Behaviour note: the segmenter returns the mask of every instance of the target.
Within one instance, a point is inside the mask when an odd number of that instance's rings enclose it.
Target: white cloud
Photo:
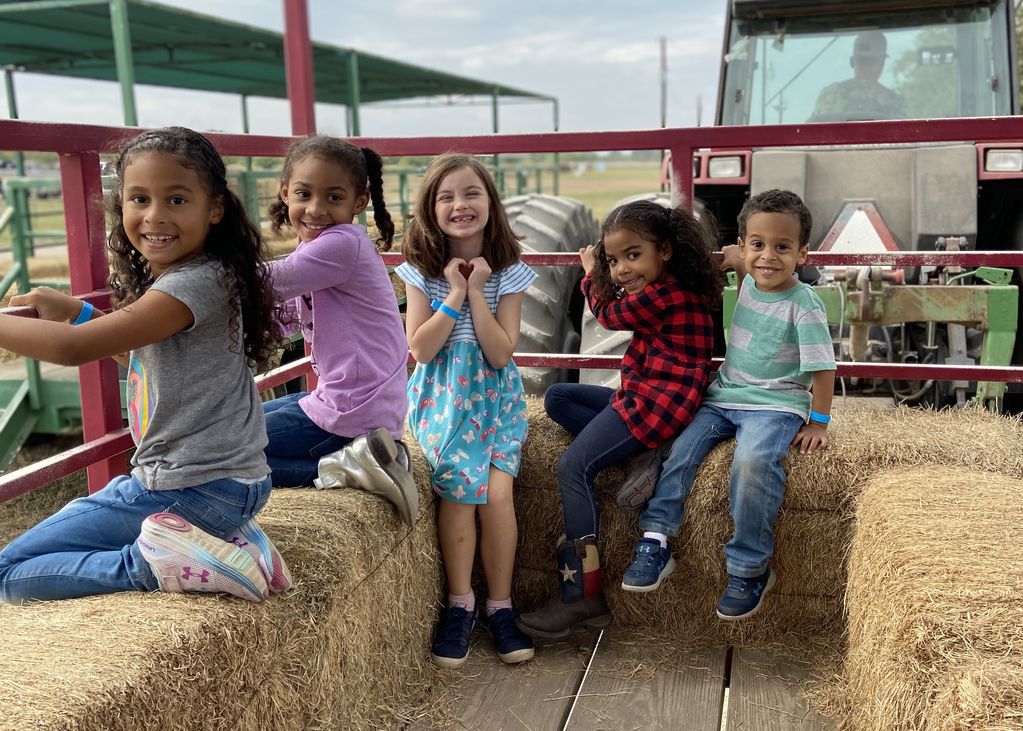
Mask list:
[[[681,126],[695,124],[697,98],[702,96],[704,124],[713,114],[726,0],[660,2],[635,0],[626,6],[618,0],[520,0],[515,5],[497,0],[400,0],[378,3],[337,3],[332,0],[308,0],[311,36],[316,41],[348,47],[430,68],[558,97],[562,130],[646,129],[659,125],[659,35],[668,37],[669,125]],[[116,84],[62,80],[16,73],[21,117],[108,124],[120,124],[120,99]],[[487,134],[491,129],[489,101],[477,106],[416,109],[364,106],[361,113],[363,135]],[[181,123],[198,127],[241,131],[238,97],[140,86],[136,92],[142,125]],[[282,0],[177,0],[177,7],[280,30],[283,16]],[[500,109],[501,132],[548,131],[552,122],[551,105],[504,102]],[[287,133],[291,124],[286,101],[249,99],[251,131],[270,135]],[[319,128],[344,134],[344,109],[333,105],[317,105]]]

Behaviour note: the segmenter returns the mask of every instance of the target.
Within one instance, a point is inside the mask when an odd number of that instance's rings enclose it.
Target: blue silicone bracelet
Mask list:
[[[91,318],[95,307],[90,302],[83,302],[83,307],[77,318],[73,321],[72,325],[79,325],[89,321]]]
[[[823,414],[814,411],[810,411],[809,418],[810,421],[818,424],[825,425],[830,424],[831,416],[827,414]]]
[[[459,312],[458,312],[444,302],[435,299],[431,301],[431,307],[435,310],[457,321],[459,318]]]

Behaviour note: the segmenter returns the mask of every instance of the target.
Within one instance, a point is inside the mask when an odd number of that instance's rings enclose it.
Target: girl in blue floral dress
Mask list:
[[[432,649],[433,661],[441,667],[459,667],[468,656],[471,631],[476,613],[470,578],[475,554],[477,514],[480,522],[480,549],[489,595],[479,619],[492,633],[501,659],[510,664],[532,658],[533,643],[516,628],[510,595],[517,531],[512,495],[513,479],[519,471],[521,447],[527,431],[526,408],[521,381],[512,357],[519,338],[522,300],[536,274],[519,259],[521,251],[488,170],[472,156],[450,153],[436,158],[426,172],[414,217],[403,238],[402,251],[407,261],[395,271],[406,282],[406,329],[409,346],[417,365],[408,385],[408,423],[433,469],[433,489],[441,498],[437,513],[438,537],[449,589],[448,606],[443,609]]]

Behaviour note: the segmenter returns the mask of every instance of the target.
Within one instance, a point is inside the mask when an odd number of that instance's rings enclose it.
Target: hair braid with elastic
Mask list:
[[[379,154],[369,148],[360,148],[344,140],[327,135],[313,135],[296,141],[288,147],[281,177],[281,184],[285,189],[290,182],[295,166],[306,158],[312,156],[337,165],[351,177],[355,195],[369,194],[374,210],[374,221],[380,234],[377,244],[380,250],[388,250],[393,240],[395,227],[384,200],[383,187],[383,162]],[[279,194],[268,210],[273,231],[278,232],[286,225],[290,225],[287,204]]]

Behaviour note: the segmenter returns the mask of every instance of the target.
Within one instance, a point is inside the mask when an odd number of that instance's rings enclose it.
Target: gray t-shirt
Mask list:
[[[227,290],[221,279],[221,265],[209,256],[201,255],[166,272],[151,286],[183,302],[195,316],[193,325],[163,341],[131,351],[127,388],[130,427],[136,446],[132,474],[151,490],[165,490],[189,487],[224,478],[255,481],[270,473],[263,451],[267,443],[264,416],[258,391],[243,351],[241,313],[238,309],[235,337],[231,338]]]

